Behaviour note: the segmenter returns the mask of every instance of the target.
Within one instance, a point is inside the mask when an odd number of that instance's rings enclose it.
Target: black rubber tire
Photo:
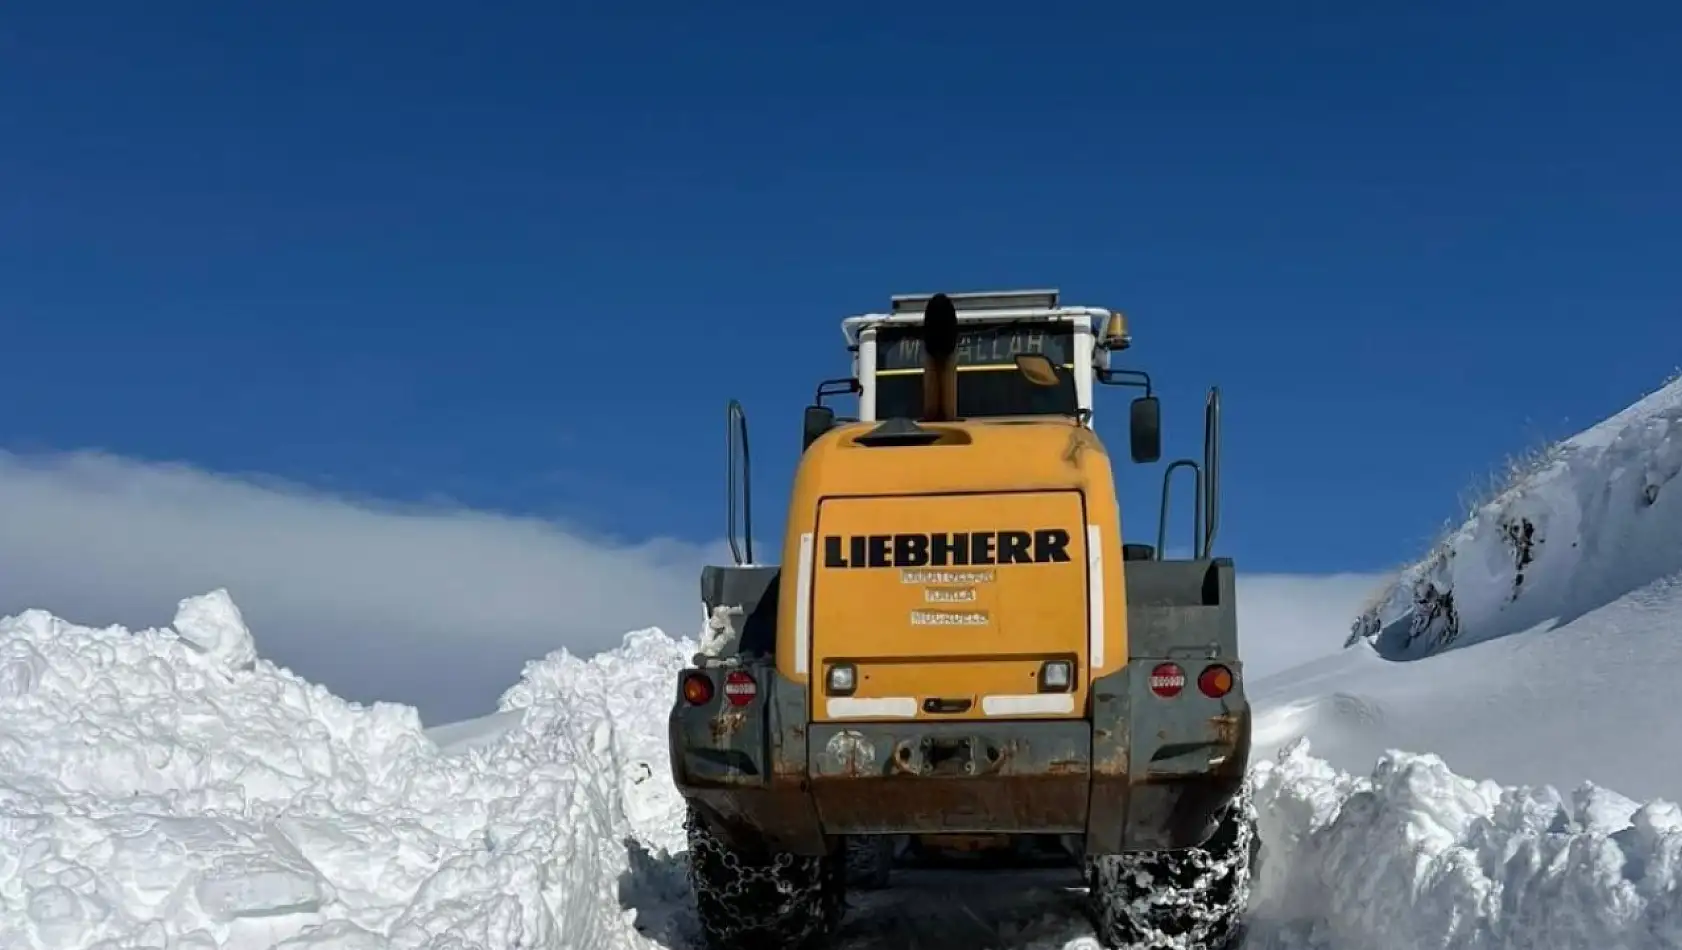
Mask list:
[[[891,884],[896,842],[893,836],[881,835],[877,836],[850,836],[845,839],[847,885],[849,889],[866,890],[880,890],[888,888]]]
[[[714,833],[703,816],[691,806],[685,823],[689,845],[689,874],[699,922],[708,945],[716,950],[806,950],[820,946],[837,930],[844,912],[845,882],[845,854],[841,851],[820,858],[767,851],[746,851],[732,847]]]
[[[1203,846],[1177,851],[1088,856],[1082,861],[1088,885],[1089,910],[1098,940],[1104,947],[1132,950],[1228,950],[1242,940],[1251,887],[1257,867],[1260,845],[1253,802],[1247,782],[1223,812],[1216,831]]]

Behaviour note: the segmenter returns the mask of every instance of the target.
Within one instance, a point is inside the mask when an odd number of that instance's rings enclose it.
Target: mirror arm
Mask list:
[[[818,384],[815,395],[814,404],[822,407],[825,396],[848,394],[858,394],[862,392],[862,385],[856,377],[843,377],[823,380]]]
[[[1140,370],[1116,370],[1095,367],[1096,378],[1101,384],[1131,387],[1143,389],[1146,396],[1154,395],[1151,377],[1147,372]]]

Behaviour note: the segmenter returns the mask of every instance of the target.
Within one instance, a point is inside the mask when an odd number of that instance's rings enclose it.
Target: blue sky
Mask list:
[[[551,517],[627,538],[716,539],[723,529],[723,403],[740,397],[754,426],[759,523],[775,529],[811,387],[846,368],[837,322],[898,292],[1058,285],[1070,301],[1123,308],[1166,401],[1171,453],[1195,453],[1202,387],[1222,384],[1227,408],[1222,551],[1270,573],[1382,569],[1417,553],[1469,485],[1511,453],[1593,423],[1658,385],[1682,360],[1682,132],[1673,117],[1682,78],[1682,9],[1672,5],[1414,4],[1355,11],[1327,2],[1260,14],[1247,5],[969,4],[723,5],[307,5],[105,4],[11,9],[0,31],[0,326],[7,353],[0,447],[18,453],[81,449],[288,480],[337,493]],[[1154,535],[1157,466],[1127,472],[1133,537]],[[1099,429],[1120,449],[1127,391],[1113,391]]]

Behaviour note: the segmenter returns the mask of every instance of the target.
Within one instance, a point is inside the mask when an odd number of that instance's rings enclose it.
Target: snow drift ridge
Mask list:
[[[1670,484],[1682,468],[1682,375],[1619,413],[1551,447],[1536,463],[1382,590],[1375,602],[1354,621],[1346,647],[1366,640],[1386,659],[1412,659],[1545,625],[1557,626],[1660,578],[1682,571],[1682,490]]]
[[[627,837],[669,844],[677,819],[660,787],[663,753],[648,719],[666,697],[662,672],[680,662],[681,645],[652,630],[627,635],[621,649],[586,663],[562,652],[534,664],[503,702],[522,722],[489,748],[448,756],[427,739],[414,708],[384,704],[361,708],[256,657],[254,645],[231,599],[221,591],[183,601],[174,630],[89,629],[35,610],[0,622],[0,945],[12,950],[76,948],[450,950],[629,945],[637,940],[615,888],[628,867]]]

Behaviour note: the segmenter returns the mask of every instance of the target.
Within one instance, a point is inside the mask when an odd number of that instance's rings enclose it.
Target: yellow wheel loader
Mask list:
[[[1094,929],[1108,947],[1226,947],[1239,935],[1259,844],[1246,782],[1252,728],[1238,651],[1232,561],[1209,554],[1218,521],[1220,392],[1212,388],[1205,406],[1203,460],[1179,459],[1165,468],[1155,544],[1125,543],[1110,454],[1093,429],[1093,393],[1103,384],[1140,387],[1129,414],[1131,460],[1160,460],[1160,406],[1147,373],[1110,368],[1112,355],[1132,345],[1123,316],[1100,308],[1062,306],[1055,290],[892,297],[890,310],[843,320],[854,373],[822,384],[804,419],[804,444],[794,476],[779,565],[753,561],[746,416],[731,402],[729,516],[734,565],[705,567],[700,581],[707,625],[699,653],[679,675],[668,727],[674,783],[688,804],[689,869],[701,927],[717,950],[816,946],[839,927],[847,889],[888,886],[897,857],[933,848],[1050,851],[1083,870]],[[1165,557],[1169,488],[1178,469],[1191,469],[1196,487],[1193,548],[1185,560]],[[857,418],[839,418],[825,396],[856,395]]]

